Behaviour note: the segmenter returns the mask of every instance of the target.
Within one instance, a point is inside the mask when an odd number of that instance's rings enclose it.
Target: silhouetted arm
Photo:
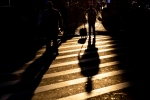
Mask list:
[[[58,18],[59,22],[59,26],[62,30],[63,26],[63,21],[62,16],[60,12],[58,12],[58,16],[59,20]]]
[[[88,9],[84,12],[84,16],[85,16],[89,9]]]
[[[45,19],[45,15],[46,17],[45,12],[44,10],[43,12],[41,12],[40,25],[42,27],[44,27]]]

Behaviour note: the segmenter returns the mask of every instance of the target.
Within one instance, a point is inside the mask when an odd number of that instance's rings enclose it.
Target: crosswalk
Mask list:
[[[86,39],[84,44],[79,44],[78,41],[81,38],[78,36],[70,39],[60,45],[59,50],[59,56],[53,57],[48,55],[44,56],[45,49],[45,45],[38,50],[33,58],[29,62],[23,63],[19,63],[11,65],[5,66],[5,70],[0,73],[0,100],[131,100],[128,95],[124,90],[132,86],[132,84],[128,78],[124,78],[126,74],[132,72],[129,70],[125,70],[121,65],[120,61],[123,61],[124,55],[125,55],[123,51],[124,47],[123,48],[120,41],[109,36],[97,35],[95,42],[93,38],[94,37]],[[9,68],[16,67],[14,66],[19,66],[19,68],[13,71],[9,71]]]

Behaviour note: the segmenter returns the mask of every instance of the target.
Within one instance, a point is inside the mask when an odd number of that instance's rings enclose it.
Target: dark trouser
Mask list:
[[[53,47],[54,52],[58,53],[58,42],[57,44],[58,31],[57,34],[55,33],[56,34],[52,33],[55,35],[51,36],[53,35],[46,35],[46,52],[50,52],[52,48]],[[52,41],[51,43],[52,40],[53,42],[53,44],[51,48],[51,45]],[[51,34],[50,32],[49,34]]]
[[[89,36],[91,36],[91,28],[93,28],[93,34],[95,38],[95,22],[92,23],[88,23],[89,27]]]

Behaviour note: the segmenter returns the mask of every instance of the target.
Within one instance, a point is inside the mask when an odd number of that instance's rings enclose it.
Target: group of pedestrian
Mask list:
[[[65,6],[65,3],[63,2],[61,7],[59,8],[61,9],[56,9],[53,7],[53,3],[50,1],[49,0],[46,4],[46,9],[42,12],[40,25],[42,26],[42,33],[43,31],[46,37],[46,52],[50,54],[52,49],[54,54],[55,53],[56,55],[60,54],[58,52],[58,48],[57,37],[59,32],[59,28],[65,31],[66,33],[67,29],[67,24],[68,14],[68,10]],[[97,13],[95,9],[94,9],[92,5],[90,5],[90,7],[85,11],[84,16],[87,12],[88,18],[89,32],[89,36],[91,36],[91,26],[93,29],[93,34],[95,38],[95,25]],[[52,42],[53,46],[51,46],[51,41],[54,41]]]

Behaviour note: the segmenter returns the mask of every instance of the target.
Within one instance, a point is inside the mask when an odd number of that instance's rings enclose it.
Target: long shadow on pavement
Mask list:
[[[81,75],[85,76],[86,78],[87,76],[87,81],[86,83],[85,90],[87,93],[91,93],[92,89],[93,89],[92,78],[92,77],[98,73],[100,69],[99,68],[100,61],[98,52],[96,51],[99,49],[95,47],[95,39],[94,37],[91,44],[91,38],[88,39],[88,44],[87,48],[83,54],[84,55],[80,55],[80,51],[78,55],[79,65],[81,69]],[[95,59],[94,61],[90,61],[90,57],[91,58],[94,57]]]
[[[122,75],[124,83],[125,82],[130,82],[131,86],[131,87],[113,92],[111,93],[120,93],[125,94],[128,99],[129,100],[144,100],[149,97],[149,95],[147,91],[149,87],[149,66],[149,59],[148,61],[149,53],[149,47],[148,49],[149,44],[148,29],[147,31],[146,27],[139,27],[143,29],[141,29],[137,30],[136,28],[131,30],[126,30],[121,32],[117,32],[115,33],[109,32],[108,35],[112,37],[113,40],[118,40],[112,43],[117,45],[111,47],[117,49],[112,53],[119,55],[114,59],[118,61],[119,61],[118,69],[122,69],[127,72],[126,74]]]
[[[20,75],[20,79],[18,80],[21,80],[16,83],[16,84],[1,88],[2,91],[4,91],[0,94],[4,93],[2,94],[8,93],[13,91],[13,93],[7,97],[7,100],[11,100],[13,99],[18,100],[22,99],[20,100],[31,100],[33,96],[36,89],[41,81],[43,76],[48,69],[52,62],[55,58],[56,56],[49,55],[46,53],[44,53],[41,57],[36,60],[24,70],[24,72]]]

